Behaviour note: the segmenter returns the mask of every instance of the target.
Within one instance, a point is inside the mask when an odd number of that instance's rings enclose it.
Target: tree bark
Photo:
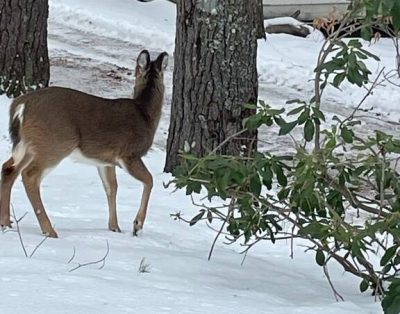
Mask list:
[[[255,13],[255,8],[262,1],[256,0],[206,0],[195,1],[189,0],[177,1],[177,27],[175,45],[173,94],[165,171],[170,172],[180,163],[179,152],[189,145],[193,154],[199,156],[204,156],[215,148],[223,141],[243,128],[243,119],[253,114],[254,110],[244,109],[243,104],[256,104],[258,95],[258,84],[256,64],[257,48],[257,37],[259,32],[260,15]],[[256,131],[243,133],[240,138],[231,141],[218,151],[223,154],[236,155],[242,153],[248,153],[256,149]]]
[[[48,0],[0,0],[0,94],[5,93],[9,96],[16,96],[31,90],[46,86],[48,85],[50,75],[48,54],[47,37]]]

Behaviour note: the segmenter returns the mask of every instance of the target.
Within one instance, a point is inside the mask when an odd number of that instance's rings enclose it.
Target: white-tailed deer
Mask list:
[[[1,174],[0,215],[0,226],[10,227],[10,196],[12,187],[20,172],[24,186],[43,233],[51,237],[58,237],[47,215],[41,199],[40,184],[46,172],[58,165],[63,159],[73,154],[77,155],[96,164],[107,195],[109,211],[109,230],[120,231],[117,219],[116,202],[117,184],[115,166],[121,167],[144,184],[140,207],[133,224],[133,231],[135,235],[143,226],[153,183],[152,176],[141,159],[150,148],[160,119],[164,94],[163,73],[168,63],[168,54],[164,51],[152,62],[148,50],[144,50],[138,55],[135,76],[135,82],[133,99],[105,99],[67,88],[55,87],[46,88],[20,96],[12,102],[10,110],[10,124],[9,129],[12,142],[12,156],[3,164]]]

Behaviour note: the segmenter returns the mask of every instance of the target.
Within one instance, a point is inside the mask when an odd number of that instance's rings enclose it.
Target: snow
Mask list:
[[[61,23],[81,29],[87,32],[93,32],[110,37],[115,37],[151,48],[162,48],[171,54],[173,53],[175,30],[174,26],[176,17],[174,4],[170,2],[162,0],[158,0],[148,3],[144,3],[136,1],[119,1],[117,6],[115,0],[88,0],[84,1],[76,0],[65,0],[61,1],[50,1],[50,22],[57,23]]]
[[[291,25],[299,27],[300,26],[304,26],[310,29],[311,30],[313,30],[313,28],[305,23],[302,22],[295,19],[296,18],[288,17],[280,17],[278,18],[273,18],[264,20],[264,27],[267,27],[273,25]]]
[[[287,313],[328,314],[381,313],[380,306],[370,295],[359,293],[357,280],[337,266],[332,266],[330,272],[336,288],[345,298],[346,302],[336,302],[321,268],[315,264],[313,254],[304,253],[304,247],[294,246],[294,260],[289,258],[291,243],[261,244],[248,254],[244,266],[237,246],[227,247],[220,240],[210,262],[207,257],[215,233],[202,224],[191,227],[171,219],[170,215],[181,210],[185,218],[193,217],[197,211],[182,191],[172,192],[172,188],[164,189],[163,184],[172,178],[162,172],[165,158],[165,144],[172,90],[172,65],[165,76],[166,86],[166,103],[154,147],[144,159],[154,177],[154,187],[144,231],[138,238],[131,235],[132,221],[140,204],[141,184],[119,170],[118,216],[123,233],[112,233],[107,230],[107,210],[105,194],[95,168],[66,160],[43,180],[42,193],[47,211],[59,235],[59,239],[47,239],[31,258],[25,258],[16,231],[7,231],[0,235],[0,277],[1,313],[212,313]],[[175,7],[170,2],[159,0],[147,3],[123,0],[50,0],[49,43],[52,65],[52,84],[72,87],[107,97],[125,97],[132,92],[131,72],[139,50],[149,48],[153,56],[164,50],[173,55],[175,27]],[[278,106],[290,98],[310,98],[314,65],[322,43],[319,37],[297,38],[286,35],[269,35],[266,41],[259,40],[258,66],[260,78],[260,96]],[[17,217],[27,214],[20,222],[21,233],[29,255],[43,238],[19,178],[13,190],[12,201]],[[400,89],[387,85],[380,87],[366,104],[392,121],[398,120],[400,112]],[[345,84],[342,92],[330,88],[326,95],[327,109],[344,114],[360,100],[362,91]],[[370,62],[375,76],[383,66],[394,68],[394,52],[390,41],[382,39],[370,48],[382,58],[380,62]],[[8,137],[8,99],[0,96],[0,159],[5,160],[9,156],[10,148]],[[107,240],[110,248],[104,268],[92,265],[69,272],[80,263],[95,261],[102,258],[106,252]],[[150,265],[150,273],[137,273],[142,258]],[[120,79],[114,79],[109,73],[120,75]],[[75,250],[75,258],[68,264]],[[273,133],[270,140],[275,143]]]
[[[303,91],[301,97],[304,100],[308,100],[312,97],[314,68],[317,61],[319,51],[322,44],[320,40],[315,38],[312,33],[308,38],[301,38],[283,34],[277,34],[272,36],[268,36],[266,41],[259,41],[258,66],[260,74],[260,82],[273,85],[279,87]],[[376,92],[370,97],[366,101],[362,108],[367,109],[373,108],[374,112],[382,113],[388,115],[392,121],[399,121],[400,117],[400,103],[399,87],[392,84],[384,84],[376,88]],[[382,39],[375,43],[364,43],[364,47],[379,57],[381,61],[368,60],[366,63],[371,70],[372,74],[370,78],[372,82],[384,66],[386,73],[395,68],[395,49],[392,42],[388,39]],[[334,99],[340,99],[340,105],[350,108],[356,106],[365,94],[365,89],[360,89],[345,82],[339,90],[329,85],[325,94],[325,100],[330,102]],[[399,85],[400,79],[398,77],[393,80]]]

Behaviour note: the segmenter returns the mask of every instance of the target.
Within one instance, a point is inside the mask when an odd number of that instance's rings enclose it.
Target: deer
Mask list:
[[[143,188],[140,205],[133,223],[133,235],[137,235],[143,228],[146,217],[150,196],[153,185],[153,177],[141,159],[150,149],[160,120],[164,96],[164,72],[168,64],[168,54],[164,51],[152,62],[148,50],[143,50],[138,54],[135,72],[135,81],[132,98],[106,99],[76,90],[62,87],[46,87],[20,96],[14,99],[10,106],[9,131],[12,145],[11,156],[2,166],[1,173],[0,206],[0,227],[11,228],[10,209],[10,196],[13,185],[20,174],[27,195],[39,223],[42,233],[48,237],[57,238],[58,236],[47,214],[41,198],[40,185],[45,175],[67,157],[74,156],[81,162],[95,164],[106,193],[109,213],[108,229],[115,232],[121,232],[117,219],[116,200],[117,188],[116,167],[120,167],[133,177],[142,182]]]

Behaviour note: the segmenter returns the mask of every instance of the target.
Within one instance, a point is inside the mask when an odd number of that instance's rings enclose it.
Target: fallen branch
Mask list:
[[[270,34],[279,33],[283,33],[295,36],[302,37],[307,37],[310,33],[310,29],[304,26],[300,26],[288,24],[278,24],[276,25],[270,25],[265,27],[265,31]]]
[[[85,263],[82,264],[80,263],[75,267],[69,270],[69,272],[72,272],[80,268],[101,263],[101,266],[97,269],[101,269],[105,266],[105,262],[107,257],[109,253],[109,243],[107,239],[106,242],[107,247],[105,255],[100,259],[99,260]],[[73,258],[75,255],[74,253]],[[74,258],[70,259],[71,260]]]
[[[68,261],[67,264],[70,264],[73,260],[74,259],[76,254],[76,250],[74,246],[73,249],[73,253],[71,257]]]

